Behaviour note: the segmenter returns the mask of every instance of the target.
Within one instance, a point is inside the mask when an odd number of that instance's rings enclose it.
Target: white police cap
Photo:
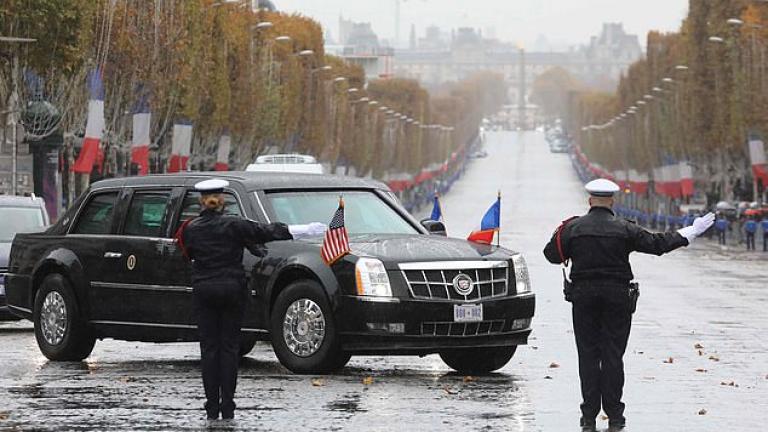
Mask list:
[[[590,195],[597,197],[613,197],[621,189],[618,185],[612,181],[605,179],[596,179],[586,184],[585,188]]]
[[[195,184],[195,190],[203,194],[212,194],[223,193],[224,189],[229,186],[229,182],[225,180],[219,179],[209,179]]]

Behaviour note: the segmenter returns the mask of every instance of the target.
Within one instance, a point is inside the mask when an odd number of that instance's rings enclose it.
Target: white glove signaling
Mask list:
[[[709,213],[706,215],[695,219],[692,226],[686,227],[677,231],[688,240],[689,244],[692,244],[695,239],[705,233],[714,223],[715,219],[715,215],[713,213]]]
[[[288,228],[294,239],[316,236],[324,234],[327,229],[327,225],[320,223],[314,222],[309,224],[303,225],[290,225]]]

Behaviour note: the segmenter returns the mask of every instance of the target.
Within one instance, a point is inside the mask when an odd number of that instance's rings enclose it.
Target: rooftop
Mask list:
[[[247,190],[291,190],[314,189],[376,189],[387,190],[386,186],[378,181],[353,177],[330,175],[258,172],[239,172],[193,172],[176,174],[156,175],[137,177],[128,177],[104,180],[94,183],[91,188],[110,188],[128,186],[190,186],[199,181],[212,178],[218,178],[241,183]]]

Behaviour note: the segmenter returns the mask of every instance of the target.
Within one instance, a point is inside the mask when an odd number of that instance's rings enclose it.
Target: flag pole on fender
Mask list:
[[[497,247],[500,247],[501,225],[501,191],[499,188],[497,197],[498,207],[498,227],[496,232],[497,238]]]

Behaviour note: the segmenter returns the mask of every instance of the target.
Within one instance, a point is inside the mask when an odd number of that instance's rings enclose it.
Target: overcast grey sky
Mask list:
[[[630,33],[638,34],[644,46],[646,32],[653,29],[668,31],[677,30],[687,10],[688,0],[402,0],[401,41],[407,42],[411,24],[416,24],[420,36],[425,27],[434,24],[447,29],[462,26],[467,26],[484,29],[493,28],[500,39],[530,45],[542,33],[552,42],[566,43],[570,45],[588,42],[590,36],[598,33],[603,22],[623,22]],[[340,14],[356,21],[370,22],[380,37],[391,39],[395,32],[395,0],[273,0],[279,9],[288,12],[298,12],[316,19],[329,29],[334,37],[338,34],[338,18]]]

